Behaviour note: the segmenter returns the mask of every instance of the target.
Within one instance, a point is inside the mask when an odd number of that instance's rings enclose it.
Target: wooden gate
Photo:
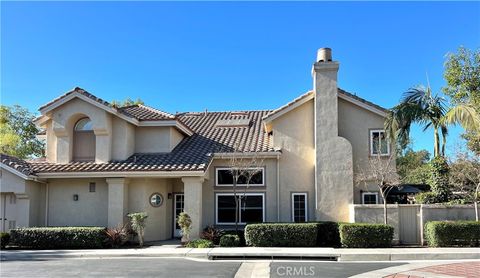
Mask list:
[[[401,244],[421,244],[420,231],[420,205],[399,205],[399,238]]]

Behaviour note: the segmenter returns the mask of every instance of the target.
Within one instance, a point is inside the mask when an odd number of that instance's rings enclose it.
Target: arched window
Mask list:
[[[88,118],[83,118],[78,120],[74,127],[73,136],[73,161],[95,161],[95,137],[91,120]]]

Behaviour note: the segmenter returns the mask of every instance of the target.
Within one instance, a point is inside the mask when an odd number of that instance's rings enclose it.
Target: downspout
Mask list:
[[[45,200],[46,205],[45,206],[45,226],[48,227],[48,220],[49,204],[49,182],[45,183],[46,187]]]
[[[280,178],[279,171],[280,169],[279,164],[279,160],[280,156],[278,155],[277,154],[276,169],[276,174],[277,198],[277,222],[280,222]]]

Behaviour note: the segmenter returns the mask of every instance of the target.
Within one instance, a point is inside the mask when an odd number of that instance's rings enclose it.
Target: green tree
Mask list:
[[[408,142],[411,125],[415,123],[422,125],[424,131],[433,127],[434,135],[434,157],[444,156],[448,131],[448,125],[455,124],[459,124],[463,126],[465,130],[470,130],[475,131],[480,129],[480,117],[473,107],[467,104],[459,104],[449,109],[444,98],[438,95],[432,93],[430,88],[420,86],[416,88],[412,88],[405,93],[400,103],[391,109],[388,114],[385,123],[385,128],[390,139],[401,146],[405,146]]]
[[[135,105],[142,105],[145,103],[139,98],[138,98],[135,100],[133,100],[129,98],[126,99],[122,101],[114,100],[111,103],[111,104],[113,107],[118,108]]]
[[[453,104],[458,104],[469,105],[473,107],[477,113],[480,113],[480,50],[472,51],[463,47],[460,47],[457,53],[449,53],[445,62],[444,78],[448,84],[443,89],[444,93],[451,98]],[[461,136],[467,140],[467,147],[472,151],[478,155],[480,155],[480,132],[476,131],[468,130]]]
[[[412,148],[408,147],[405,151],[401,152],[397,155],[396,160],[397,171],[403,184],[430,184],[431,182],[429,161],[430,159],[430,153],[426,150],[414,151]]]
[[[44,151],[45,147],[43,142],[36,137],[40,130],[33,124],[34,115],[26,109],[18,105],[12,107],[1,105],[0,108],[0,146],[1,152],[21,158],[39,157],[44,155]]]

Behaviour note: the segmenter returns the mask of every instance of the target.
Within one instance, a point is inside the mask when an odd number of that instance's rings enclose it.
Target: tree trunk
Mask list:
[[[387,203],[385,199],[385,197],[383,201],[384,201],[384,224],[387,224]]]
[[[233,186],[235,205],[235,230],[238,235],[238,222],[239,202],[236,191],[238,170],[234,169],[233,172]]]
[[[476,221],[479,221],[479,216],[478,207],[478,203],[475,199],[474,203],[475,213]]]
[[[434,127],[434,155],[435,157],[439,156],[440,145],[440,141],[439,137],[438,128],[436,127]]]

